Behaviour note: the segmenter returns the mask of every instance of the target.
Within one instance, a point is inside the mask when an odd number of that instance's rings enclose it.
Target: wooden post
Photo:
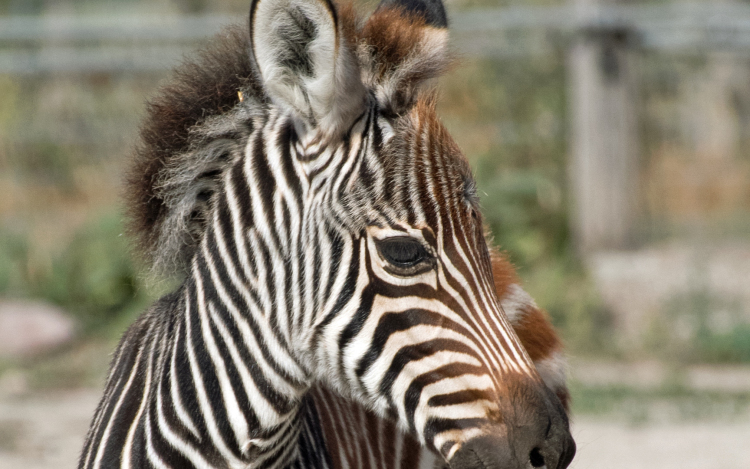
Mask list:
[[[624,248],[631,244],[638,203],[638,137],[636,113],[637,95],[635,91],[632,64],[633,60],[627,44],[633,39],[627,28],[602,28],[590,28],[580,33],[569,54],[569,105],[571,113],[571,158],[569,168],[570,192],[572,196],[571,222],[578,251],[584,256],[596,250]],[[573,0],[579,9],[581,19],[585,20],[596,16],[596,7],[604,4],[604,0]]]

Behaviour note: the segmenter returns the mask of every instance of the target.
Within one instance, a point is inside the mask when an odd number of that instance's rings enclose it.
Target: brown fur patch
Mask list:
[[[157,243],[160,224],[166,216],[164,202],[159,196],[155,188],[159,173],[178,155],[190,147],[190,130],[207,118],[226,112],[239,102],[238,91],[242,90],[246,97],[254,97],[262,100],[262,93],[254,78],[248,54],[248,33],[245,27],[235,26],[226,29],[216,37],[209,46],[198,54],[196,58],[187,60],[175,70],[172,81],[161,88],[157,95],[148,102],[147,115],[141,127],[141,142],[136,150],[133,162],[126,179],[125,194],[129,219],[129,232],[135,236],[141,254],[147,261],[151,261]]]
[[[427,28],[424,18],[409,14],[398,8],[384,8],[373,13],[364,26],[361,32],[361,39],[365,41],[370,48],[371,57],[376,66],[377,73],[381,76],[404,62],[413,53],[414,49],[421,41],[423,33],[422,28]]]
[[[490,248],[490,254],[492,265],[493,276],[498,299],[502,299],[506,294],[509,286],[513,284],[518,284],[519,282],[515,269],[508,259],[495,248]]]
[[[543,310],[536,308],[527,308],[518,320],[511,324],[518,337],[521,344],[535,363],[551,357],[554,353],[562,351],[563,345],[548,316]],[[510,285],[520,283],[514,267],[507,258],[494,248],[490,248],[490,252],[494,281],[498,299],[502,300],[507,293]],[[554,392],[560,400],[565,410],[569,413],[570,395],[567,388],[564,384],[555,388]]]
[[[337,16],[340,28],[344,37],[350,45],[354,48],[358,37],[358,31],[360,27],[361,20],[355,9],[353,2],[345,2],[337,5]]]
[[[546,358],[550,357],[553,353],[561,348],[561,343],[546,314],[541,310],[537,308],[528,308],[514,325],[514,329],[524,347],[533,361],[537,361]]]
[[[399,8],[379,8],[367,21],[359,34],[359,55],[365,78],[365,84],[374,88],[384,110],[399,115],[413,105],[417,99],[419,86],[445,72],[453,62],[451,55],[447,52],[446,45],[441,36],[445,30],[428,26],[422,16],[416,15]]]
[[[512,325],[522,344],[532,360],[536,361],[550,357],[555,351],[559,351],[563,346],[547,314],[539,308],[528,307]],[[498,299],[502,300],[511,285],[520,283],[514,268],[508,259],[495,249],[490,249],[494,282]]]

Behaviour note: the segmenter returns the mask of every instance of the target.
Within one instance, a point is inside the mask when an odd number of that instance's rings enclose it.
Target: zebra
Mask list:
[[[425,447],[407,433],[400,431],[392,420],[384,419],[354,402],[319,387],[310,390],[316,408],[321,409],[319,419],[323,437],[321,444],[331,461],[328,468],[391,469],[419,468],[424,469],[444,469],[444,463],[439,456]],[[529,354],[546,385],[555,392],[567,411],[570,397],[565,382],[565,362],[560,341],[545,314],[520,286],[512,265],[494,249],[491,253],[494,280],[498,298],[522,344]]]
[[[328,0],[251,0],[249,28],[228,28],[196,59],[186,62],[150,105],[127,185],[132,232],[154,272],[183,276],[181,285],[148,308],[124,334],[113,356],[102,400],[97,407],[80,457],[79,468],[335,468],[331,449],[345,450],[346,436],[334,442],[325,428],[327,403],[349,402],[400,431],[452,469],[541,467],[566,468],[576,453],[564,405],[554,390],[565,382],[544,377],[521,342],[499,300],[473,178],[466,159],[437,117],[435,92],[429,84],[451,65],[445,10],[439,0],[385,0],[366,21],[349,5],[337,5]],[[524,292],[513,290],[514,312],[523,312]],[[530,326],[516,317],[519,330]]]

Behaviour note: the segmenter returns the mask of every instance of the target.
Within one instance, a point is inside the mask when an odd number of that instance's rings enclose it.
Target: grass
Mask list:
[[[59,252],[35,255],[28,237],[22,233],[0,232],[0,291],[4,296],[37,298],[46,300],[62,307],[71,313],[79,322],[85,332],[108,326],[137,306],[145,305],[154,296],[130,255],[128,243],[124,236],[120,213],[115,211],[94,218],[82,226]]]
[[[654,423],[698,421],[712,420],[717,421],[746,421],[750,415],[750,390],[743,393],[697,391],[683,386],[669,385],[652,389],[641,389],[624,386],[610,386],[600,387],[584,386],[575,382],[571,382],[572,411],[573,415],[603,418],[622,421],[634,425]]]
[[[653,320],[647,336],[647,346],[651,354],[680,363],[750,363],[750,326],[743,311],[741,299],[717,294],[699,283],[689,291],[674,296],[665,305],[662,313]]]

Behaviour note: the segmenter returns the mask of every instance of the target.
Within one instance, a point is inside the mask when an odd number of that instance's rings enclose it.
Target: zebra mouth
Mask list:
[[[572,461],[576,451],[576,445],[568,433],[560,439],[556,438],[547,440],[543,445],[535,446],[529,451],[522,449],[525,445],[521,443],[514,451],[506,438],[491,436],[480,437],[463,444],[450,461],[450,469],[526,469],[530,468],[566,469]]]
[[[513,469],[524,467],[518,464],[513,455],[508,444],[505,440],[495,437],[482,437],[470,441],[464,444],[455,454],[450,463],[450,469],[501,469],[513,467]]]

